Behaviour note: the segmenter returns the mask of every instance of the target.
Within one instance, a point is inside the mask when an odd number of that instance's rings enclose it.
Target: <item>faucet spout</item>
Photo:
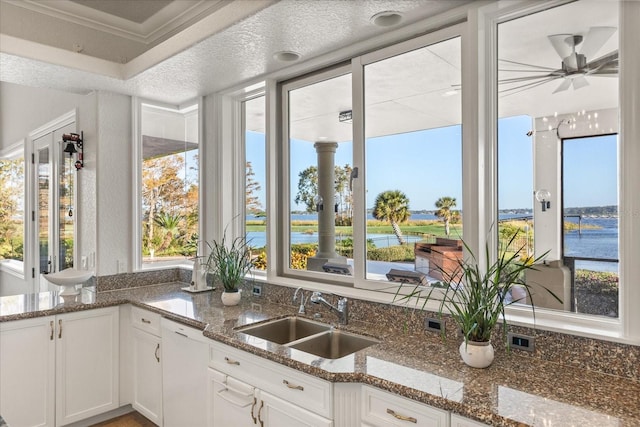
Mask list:
[[[315,304],[321,304],[327,307],[338,316],[338,320],[340,324],[344,325],[348,324],[348,302],[347,298],[343,297],[339,297],[336,307],[330,303],[323,297],[322,293],[316,291],[310,296],[310,301]]]
[[[293,303],[296,303],[298,295],[299,292],[300,294],[300,303],[299,307],[298,314],[306,314],[306,312],[305,305],[308,298],[308,296],[305,300],[304,291],[301,287],[298,287],[294,293],[293,298]]]

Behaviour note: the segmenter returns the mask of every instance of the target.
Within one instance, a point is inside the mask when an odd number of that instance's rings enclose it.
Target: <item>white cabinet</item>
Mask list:
[[[258,401],[260,402],[257,408],[257,417],[261,426],[270,427],[330,427],[334,424],[332,421],[277,397],[260,389]]]
[[[54,398],[55,382],[55,343],[57,338],[55,334],[55,316],[49,316],[40,318],[8,322],[0,324],[0,413],[9,426],[54,426],[55,404]]]
[[[255,394],[255,387],[249,385],[241,381],[235,379],[221,372],[209,368],[208,373],[208,394],[209,398],[208,419],[208,426],[221,426],[250,427],[254,426],[257,420],[256,413],[257,396]]]
[[[451,427],[488,427],[488,425],[483,423],[466,418],[456,414],[451,414]]]
[[[333,391],[331,383],[225,345],[212,341],[210,348],[210,378],[209,395],[210,415],[209,422],[210,427],[245,426],[258,424],[264,427],[333,426]],[[229,425],[229,420],[221,419],[218,412],[225,412],[235,405],[233,423]],[[253,389],[253,400],[250,396]],[[235,404],[228,401],[234,400]]]
[[[135,326],[136,313],[140,317],[140,313],[134,310],[132,340],[132,352],[133,396],[132,407],[157,425],[162,426],[162,379],[161,340],[159,336],[145,331]],[[145,312],[141,318],[154,317],[158,315]]]
[[[163,421],[164,427],[205,426],[207,422],[207,378],[208,340],[203,336],[202,331],[162,318],[161,322],[162,330],[162,393]]]
[[[57,327],[56,358],[56,425],[60,426],[74,422],[115,409],[119,406],[119,307],[108,308],[71,313],[56,316]]]
[[[362,386],[362,421],[364,425],[375,427],[415,426],[420,427],[445,427],[449,426],[449,412],[428,406],[369,386]]]
[[[0,324],[0,371],[0,412],[9,425],[24,426],[42,425],[47,426],[61,426],[118,408],[118,379],[119,324],[118,307],[112,307]]]

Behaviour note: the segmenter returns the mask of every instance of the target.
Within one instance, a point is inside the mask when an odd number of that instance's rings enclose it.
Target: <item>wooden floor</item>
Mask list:
[[[156,425],[137,412],[136,411],[99,423],[93,425],[92,427],[156,427]]]

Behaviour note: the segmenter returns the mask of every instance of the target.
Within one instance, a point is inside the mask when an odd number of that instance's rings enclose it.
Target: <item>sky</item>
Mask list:
[[[435,210],[435,200],[446,195],[457,199],[457,208],[462,208],[461,126],[451,126],[428,130],[368,139],[365,146],[367,171],[367,208],[371,208],[376,196],[382,191],[400,189],[409,197],[411,210]],[[617,153],[615,136],[605,136],[564,141],[564,162],[564,207],[617,205]],[[526,135],[532,128],[532,119],[526,115],[499,119],[498,133],[499,153],[498,157],[499,173],[499,209],[533,208],[533,138]],[[293,140],[291,144],[291,174],[290,178],[292,210],[305,210],[304,206],[295,204],[299,172],[317,163],[315,150],[312,142]],[[246,144],[246,157],[252,164],[256,180],[262,183],[266,182],[264,134],[247,131]],[[341,142],[336,152],[335,163],[342,166],[346,164],[352,165],[352,142]],[[265,184],[257,195],[265,207]]]

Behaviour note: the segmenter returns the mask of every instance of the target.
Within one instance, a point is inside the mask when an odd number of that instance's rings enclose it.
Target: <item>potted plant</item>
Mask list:
[[[228,242],[226,236],[226,228],[221,241],[213,241],[211,244],[207,243],[211,251],[206,262],[209,271],[213,273],[223,285],[223,292],[221,297],[223,304],[227,306],[239,304],[241,294],[239,287],[253,266],[250,254],[250,247],[245,237],[237,237]]]
[[[424,288],[416,285],[411,292],[400,299],[407,299],[414,297],[423,297],[423,308],[431,298],[439,301],[438,314],[449,313],[452,320],[463,336],[463,340],[459,348],[462,359],[467,365],[478,368],[488,367],[493,361],[494,354],[491,337],[495,327],[500,322],[503,327],[503,337],[507,346],[507,323],[505,313],[505,307],[524,300],[527,295],[532,302],[530,289],[525,280],[525,270],[535,269],[535,265],[545,257],[546,253],[536,258],[530,255],[522,255],[524,246],[513,252],[502,251],[495,261],[491,261],[488,243],[486,247],[485,262],[481,269],[478,260],[467,244],[462,241],[469,257],[458,259],[456,269],[446,270],[439,266],[439,270],[443,276],[443,287],[432,287],[424,298]],[[515,232],[510,238],[506,247],[510,247],[519,233]],[[543,287],[556,299],[560,301],[558,297],[549,290]]]

